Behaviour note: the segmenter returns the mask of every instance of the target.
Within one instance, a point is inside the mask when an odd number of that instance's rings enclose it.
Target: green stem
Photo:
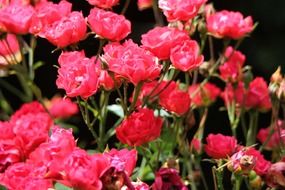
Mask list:
[[[246,145],[247,146],[253,145],[256,141],[256,137],[258,124],[258,111],[254,110],[255,111],[250,112],[250,120],[248,132],[247,134]]]
[[[125,0],[125,3],[123,8],[121,12],[121,15],[124,15],[126,12],[129,6],[130,2],[130,0]]]
[[[158,3],[157,0],[153,0],[152,6],[153,10],[154,16],[156,23],[157,26],[163,26],[164,24],[163,18],[161,12],[158,7]]]
[[[105,135],[106,121],[108,112],[107,107],[109,102],[109,98],[110,92],[106,91],[102,91],[100,99],[100,119],[99,134],[98,145],[100,150],[103,151],[105,147],[105,142],[109,141],[108,140]]]
[[[140,93],[141,87],[142,89],[143,82],[140,82],[135,86],[133,99],[131,104],[127,113],[127,115],[130,115],[133,111],[136,105],[136,103],[138,99],[138,97]]]

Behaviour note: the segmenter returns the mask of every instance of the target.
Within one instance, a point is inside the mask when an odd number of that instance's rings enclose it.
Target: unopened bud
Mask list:
[[[274,83],[281,83],[281,82],[283,78],[281,72],[281,67],[279,66],[276,71],[272,74],[270,81]]]
[[[256,189],[256,190],[261,189],[262,185],[262,180],[260,176],[256,174],[256,171],[255,173],[252,169],[249,173],[249,183],[251,187],[251,188]]]

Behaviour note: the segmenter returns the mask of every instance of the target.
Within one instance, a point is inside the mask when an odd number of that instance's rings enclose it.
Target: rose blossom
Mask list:
[[[176,169],[170,168],[161,168],[155,175],[155,180],[153,184],[152,185],[152,189],[155,190],[166,190],[175,189],[184,190],[188,190],[188,189],[184,184]]]
[[[141,11],[148,8],[151,8],[153,4],[153,0],[137,0],[137,5],[139,10]]]
[[[30,164],[23,162],[19,162],[21,163],[16,163],[10,166],[1,177],[0,180],[0,184],[8,188],[6,189],[21,190],[38,190],[39,188],[44,190],[48,190],[48,189],[53,187],[52,181],[48,179],[44,179],[44,172],[45,171],[40,168],[36,167],[32,164]]]
[[[219,70],[221,74],[221,78],[227,81],[234,82],[242,79],[242,68],[245,61],[245,55],[244,55],[239,51],[234,50],[233,47],[229,46],[226,50],[225,55],[224,55],[226,60],[220,67],[219,65]]]
[[[279,188],[281,189],[285,187],[285,179],[284,175],[285,169],[285,163],[280,161],[271,165],[271,166],[268,170],[266,174],[266,184],[271,187],[274,188],[279,189]]]
[[[269,127],[260,129],[257,135],[257,139],[262,143],[264,143],[267,139],[270,136],[269,140],[266,145],[265,148],[268,150],[276,149],[277,148],[281,148],[279,147],[283,141],[284,143],[285,141],[285,129],[282,128],[282,126],[283,122],[280,120],[278,120],[274,126],[274,128]],[[270,134],[271,132],[272,129],[273,134]]]
[[[0,40],[0,70],[2,66],[3,67],[5,67],[7,65],[16,64],[20,62],[21,62],[22,58],[20,50],[19,42],[18,41],[16,35],[11,34],[7,34],[4,38]]]
[[[187,91],[183,91],[179,89],[179,84],[176,84],[173,80],[168,87],[163,91],[161,93],[159,96],[159,103],[162,107],[171,112],[173,112],[178,115],[182,115],[186,113],[189,110],[191,101]],[[165,81],[164,83],[166,84],[167,82]]]
[[[223,10],[224,11],[217,12],[207,17],[206,21],[207,23],[207,28],[209,33],[218,38],[222,38],[226,37],[236,39],[242,38],[253,30],[253,22],[251,16],[244,18],[243,19],[243,15],[239,12],[235,12]]]
[[[72,4],[64,0],[63,0],[58,3],[60,4],[56,4],[52,2],[45,1],[41,2],[35,6],[36,13],[32,19],[31,24],[29,31],[33,34],[37,34],[42,31],[45,27],[49,27],[52,23],[61,19],[71,13],[72,5]]]
[[[170,59],[172,63],[175,68],[181,70],[185,72],[191,70],[197,69],[202,63],[204,58],[203,55],[199,55],[199,46],[197,42],[193,40],[188,40],[176,46],[171,49],[170,58]]]
[[[156,28],[152,29],[145,34],[142,35],[142,41],[141,39],[142,47],[150,51],[161,60],[169,59],[170,55],[171,48],[175,47],[176,45],[180,44],[186,40],[189,40],[190,38],[186,32],[178,30],[178,29],[166,27],[154,27]]]
[[[107,9],[111,8],[119,3],[119,0],[87,0],[89,4],[105,9]]]
[[[116,168],[117,171],[124,171],[130,177],[136,165],[137,157],[137,151],[134,149],[129,151],[128,149],[123,149],[119,150],[115,149],[111,149],[110,151],[104,153],[104,156],[110,160],[110,164],[111,166]]]
[[[9,4],[9,5],[1,9],[0,10],[0,25],[4,27],[4,31],[17,34],[27,34],[29,30],[31,22],[35,12],[33,7],[31,5],[27,5],[13,4]]]
[[[261,77],[257,77],[252,81],[250,82],[248,90],[246,94],[245,105],[248,108],[256,108],[260,110],[265,111],[269,110],[271,107],[271,102],[268,87],[266,81]]]
[[[66,92],[67,96],[72,97],[80,96],[85,99],[97,92],[98,86],[98,74],[96,71],[95,57],[90,59],[85,57],[85,54],[82,50],[81,52],[77,51],[71,52],[64,52],[60,55],[58,60],[60,67],[58,70],[58,77],[56,81],[58,88],[63,88]]]
[[[200,154],[202,150],[202,148],[201,141],[198,139],[194,137],[191,142],[190,145],[190,146],[196,153]]]
[[[71,187],[78,189],[94,190],[95,189],[102,189],[102,184],[99,178],[99,177],[104,169],[108,164],[106,159],[100,155],[91,155],[93,156],[88,155],[86,151],[78,148],[79,149],[76,149],[64,160],[63,165],[64,170],[60,173],[65,175],[62,176],[64,180],[65,184],[66,184]]]
[[[253,156],[256,161],[255,160],[255,164],[253,168],[253,169],[258,175],[262,176],[266,174],[271,165],[271,163],[265,159],[264,160],[264,156],[257,150],[253,148],[250,148],[246,150],[245,154],[248,155]]]
[[[123,15],[119,15],[110,11],[106,11],[98,8],[92,8],[88,17],[88,23],[90,24],[91,30],[101,37],[113,41],[119,41],[125,38],[131,31],[131,25],[130,21],[126,19]]]
[[[18,138],[16,136],[13,132],[13,126],[8,122],[1,122],[0,120],[0,173],[4,172],[6,168],[12,164],[19,162],[23,159],[24,156],[21,150],[21,149]]]
[[[46,178],[50,178],[54,177],[59,176],[59,172],[64,169],[62,164],[68,155],[75,149],[76,145],[76,143],[72,134],[72,130],[67,130],[56,126],[52,128],[52,130],[51,135],[47,141],[47,142],[43,143],[29,155],[29,159],[27,161],[28,163],[32,163],[38,166],[44,166],[47,168],[46,175],[45,173]]]
[[[140,82],[145,81],[150,81],[155,79],[159,76],[161,69],[161,65],[159,65],[154,56],[149,52],[141,48],[131,40],[127,40],[121,45],[117,43],[110,43],[103,48],[105,53],[103,57],[108,65],[109,66],[109,70],[121,76],[136,85]]]
[[[59,20],[54,22],[43,29],[39,34],[40,37],[45,38],[54,45],[61,48],[78,42],[85,37],[85,36],[87,29],[86,23],[84,18],[81,12],[73,11],[75,12],[71,12],[68,16],[63,17]]]
[[[130,116],[123,120],[121,124],[116,128],[116,135],[117,137],[122,143],[127,144],[130,146],[139,146],[143,144],[151,141],[154,140],[160,136],[160,134],[163,122],[161,118],[157,117],[154,116],[154,111],[146,108],[141,108],[134,112],[130,115]]]
[[[205,85],[197,84],[190,86],[188,92],[192,101],[192,105],[193,104],[198,107],[204,106],[208,106],[215,101],[216,101],[217,97],[220,95],[221,91],[217,86],[209,82],[208,81]]]
[[[73,102],[68,98],[63,98],[58,96],[54,96],[50,101],[51,102],[47,102],[47,107],[51,115],[55,118],[67,118],[73,115],[78,113],[78,108],[77,104]]]
[[[209,134],[206,139],[207,144],[205,146],[205,152],[211,157],[215,159],[224,159],[232,155],[235,151],[237,147],[237,141],[234,137],[230,136],[225,136],[221,134]]]
[[[200,8],[207,0],[190,0],[192,1],[186,0],[159,0],[158,3],[160,10],[161,8],[163,12],[169,22],[181,20],[179,21],[187,21],[190,19],[194,18],[197,14]]]

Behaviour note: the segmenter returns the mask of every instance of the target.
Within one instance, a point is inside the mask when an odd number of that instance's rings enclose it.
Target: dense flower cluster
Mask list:
[[[132,23],[126,11],[131,1],[107,0],[87,0],[87,10],[73,10],[72,3],[65,0],[56,3],[45,0],[2,0],[0,4],[0,76],[13,77],[18,89],[1,77],[0,104],[0,135],[0,185],[9,190],[51,190],[62,186],[67,189],[88,190],[173,190],[202,189],[212,182],[204,179],[202,163],[205,157],[214,165],[212,169],[214,184],[221,189],[227,176],[222,174],[227,168],[232,174],[233,189],[240,189],[244,183],[252,189],[261,189],[266,186],[285,189],[285,160],[283,156],[285,139],[284,117],[280,117],[280,113],[285,113],[285,78],[279,69],[273,74],[269,85],[262,77],[253,77],[250,66],[246,66],[246,55],[237,49],[241,41],[253,31],[254,25],[252,16],[244,17],[242,13],[224,10],[216,12],[212,4],[204,0],[137,0],[138,10],[153,8],[156,25],[143,31],[140,43],[135,39],[130,39],[132,31]],[[55,46],[54,56],[58,56],[56,87],[63,90],[64,96],[55,96],[48,100],[37,85],[35,70],[41,66],[42,62],[34,63],[37,37],[43,38]],[[209,114],[213,114],[217,108],[225,113],[227,121],[221,119],[218,126],[214,126],[208,119]],[[268,111],[271,116],[271,124],[266,128],[259,129],[259,113]],[[25,103],[13,114],[14,101],[11,105],[6,97],[9,92]],[[80,129],[84,123],[94,138],[90,140]],[[271,158],[263,155],[263,149],[273,152]],[[216,51],[222,38],[223,51]],[[231,129],[232,136],[223,133]],[[88,48],[94,42],[94,48]],[[221,133],[219,126],[225,129]],[[82,120],[78,119],[81,112]],[[220,96],[224,101],[219,101]]]

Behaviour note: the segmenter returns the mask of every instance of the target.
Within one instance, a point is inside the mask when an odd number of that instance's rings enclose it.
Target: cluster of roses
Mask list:
[[[122,42],[131,32],[131,22],[122,15],[110,11],[112,7],[118,4],[120,0],[87,0],[93,7],[86,19],[79,11],[72,11],[72,4],[63,0],[57,4],[42,0],[31,5],[30,2],[14,0],[10,2],[1,2],[0,17],[0,30],[8,33],[0,43],[0,69],[8,64],[19,63],[22,57],[16,35],[30,34],[46,39],[59,48],[65,48],[58,59],[59,66],[56,84],[58,88],[65,90],[67,97],[81,97],[87,104],[89,98],[99,92],[120,91],[120,86],[134,86],[134,91],[129,103],[125,101],[128,97],[120,98],[124,113],[123,121],[115,128],[117,138],[122,143],[135,148],[160,138],[164,119],[154,111],[163,109],[177,118],[187,118],[194,109],[209,106],[221,95],[230,114],[238,115],[242,112],[251,110],[268,111],[272,107],[267,84],[262,77],[257,77],[249,82],[245,78],[245,55],[228,45],[217,62],[218,68],[213,63],[214,57],[208,62],[204,62],[203,45],[189,37],[198,29],[201,35],[238,40],[243,38],[254,29],[252,17],[244,17],[240,12],[221,11],[215,12],[211,5],[206,5],[206,0],[159,0],[158,5],[169,22],[169,26],[157,26],[141,36],[141,46],[129,39]],[[52,188],[55,182],[79,189],[150,189],[144,182],[131,182],[130,177],[137,162],[137,153],[135,149],[110,150],[103,153],[89,154],[84,150],[77,147],[71,131],[55,126],[51,118],[64,117],[74,114],[79,110],[68,100],[64,103],[56,102],[54,109],[48,107],[50,116],[39,103],[26,104],[11,117],[9,121],[0,123],[0,183],[11,189],[45,189]],[[275,165],[264,159],[263,155],[255,149],[238,145],[235,137],[210,134],[203,149],[213,159],[228,160],[228,167],[231,171],[246,174],[254,172],[260,177],[272,178],[266,175],[269,170],[274,170]],[[157,190],[170,189],[174,187],[178,189],[188,189],[181,179],[177,170],[172,168],[161,168],[156,174],[152,189]],[[174,80],[179,71],[188,75],[203,70],[204,67],[207,71],[210,77],[219,71],[219,77],[226,83],[224,91],[207,80],[190,85]],[[87,38],[88,33],[99,39],[103,52],[99,49],[98,54],[90,58],[86,56],[84,51],[65,51],[70,47]],[[273,148],[280,144],[280,134],[275,132],[266,147]],[[191,143],[196,152],[202,154],[201,137],[195,138]],[[258,138],[261,142],[267,141],[267,136],[271,133],[271,129],[259,131]],[[153,1],[138,0],[140,10],[152,6]]]
[[[130,178],[136,165],[137,157],[137,151],[134,149],[130,150],[126,149],[117,150],[113,149],[101,153],[89,154],[87,151],[76,146],[76,141],[72,134],[72,130],[67,130],[55,125],[50,116],[38,102],[33,102],[24,105],[12,115],[9,121],[0,123],[1,136],[0,145],[0,184],[9,189],[52,189],[56,181],[70,187],[88,190],[116,188],[135,189],[145,190],[150,189],[148,185],[142,182],[131,182]],[[177,171],[172,169],[162,168],[156,175],[156,179],[153,185],[153,189],[163,189],[163,185],[170,183],[174,183],[184,187],[182,181],[178,175]]]

